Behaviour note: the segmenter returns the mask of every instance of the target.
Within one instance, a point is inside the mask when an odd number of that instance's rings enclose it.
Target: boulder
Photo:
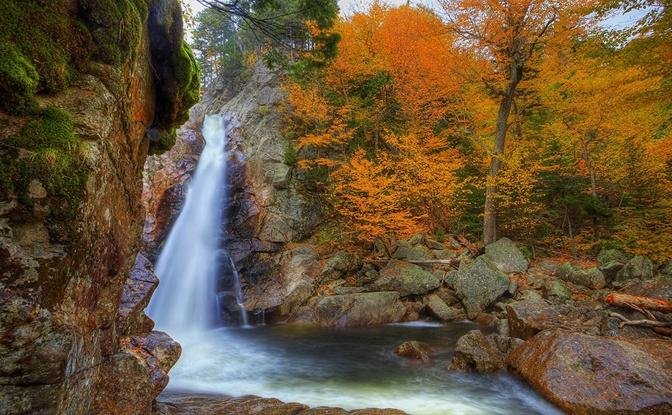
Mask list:
[[[572,328],[578,331],[585,331],[596,335],[605,316],[601,311],[592,309],[591,304],[550,304],[543,300],[530,299],[511,303],[506,306],[507,317],[509,325],[509,332],[511,336],[527,340],[543,330],[557,328]]]
[[[660,274],[664,276],[672,277],[672,261],[671,261],[660,270]]]
[[[600,267],[604,266],[612,262],[624,264],[629,261],[629,256],[623,252],[617,249],[602,249],[597,256],[597,260]]]
[[[314,289],[314,280],[306,275],[302,275],[288,280],[286,288],[286,295],[281,304],[278,308],[278,312],[283,316],[290,315],[297,311],[301,305],[311,297]]]
[[[448,370],[455,370],[482,373],[490,373],[505,369],[505,360],[507,356],[514,348],[523,343],[522,340],[494,334],[486,336],[479,330],[473,330],[459,338]]]
[[[460,268],[458,272],[450,275],[451,281],[458,297],[459,297],[466,310],[468,317],[473,318],[487,307],[492,304],[503,294],[509,289],[509,280],[506,275],[499,270],[491,261],[484,256],[479,256],[470,264]]]
[[[121,334],[136,333],[145,333],[152,330],[154,323],[145,315],[144,310],[148,304],[152,294],[156,288],[159,281],[157,277],[154,273],[153,266],[143,253],[138,253],[136,260],[123,287],[117,320],[117,329]]]
[[[357,271],[362,267],[362,261],[358,256],[344,251],[339,251],[327,260],[320,274],[320,280],[322,284],[341,278]]]
[[[542,395],[568,413],[577,414],[628,414],[632,413],[665,414],[672,413],[672,342],[666,340],[648,339],[634,339],[615,337],[601,337],[558,330],[544,331],[516,348],[507,359],[508,367],[523,378]]]
[[[647,280],[634,280],[629,284],[621,289],[620,292],[627,294],[638,296],[658,298],[670,301],[672,301],[672,279],[664,276],[659,276],[659,277]]]
[[[417,234],[408,239],[408,243],[412,245],[427,245],[427,239],[426,235],[422,234]]]
[[[496,265],[498,269],[505,273],[522,273],[526,271],[529,265],[529,262],[523,254],[513,242],[507,238],[502,238],[497,241],[486,246],[485,249],[485,256]]]
[[[411,340],[413,341],[406,341],[398,345],[394,350],[395,354],[399,356],[424,361],[422,362],[427,362],[431,360],[430,355],[433,349],[427,344],[422,342]]]
[[[392,256],[394,259],[407,260],[429,260],[434,258],[432,251],[426,246],[422,244],[414,244],[409,241],[399,241],[397,244],[397,248],[394,252]]]
[[[614,280],[620,282],[632,279],[648,279],[653,278],[653,270],[654,270],[652,262],[646,256],[635,256],[625,264],[623,268],[617,273]]]
[[[464,318],[464,311],[460,308],[448,306],[437,294],[431,294],[425,298],[425,309],[428,314],[437,319],[444,321],[452,321],[462,319]]]
[[[297,403],[286,403],[274,398],[263,398],[255,396],[232,397],[209,394],[202,394],[179,392],[167,392],[161,395],[159,402],[155,403],[152,409],[152,415],[188,415],[207,414],[266,415],[405,415],[405,412],[393,409],[363,409],[347,411],[341,408],[323,407],[309,408],[305,405]]]
[[[556,274],[560,279],[592,289],[602,289],[606,284],[606,280],[604,274],[599,269],[595,268],[585,269],[579,268],[568,262],[558,268]]]
[[[437,295],[447,304],[445,305],[451,306],[456,304],[460,302],[460,301],[456,294],[454,290],[446,287],[441,287],[434,293]]]
[[[266,311],[266,316],[270,317],[272,313],[279,317],[291,315],[309,298],[313,295],[317,275],[320,271],[318,256],[313,245],[300,245],[288,250],[276,257],[277,263],[272,274],[258,279],[247,285],[244,293],[245,299],[245,306],[248,311]],[[234,300],[230,311],[234,317],[238,317],[237,305]],[[247,270],[251,274],[255,274]]]
[[[546,280],[543,288],[544,295],[546,298],[553,299],[553,298],[565,301],[571,298],[571,293],[564,282],[561,280],[551,278]]]
[[[168,383],[168,371],[177,361],[181,353],[181,346],[165,333],[154,331],[146,335],[125,337],[120,340],[122,348],[100,367],[101,375],[107,379],[114,380],[108,389],[101,391],[94,397],[96,408],[115,408],[111,413],[129,414],[144,413],[149,413],[151,403]]]
[[[438,288],[441,284],[440,280],[432,273],[424,270],[419,266],[405,262],[396,260],[392,260],[380,271],[380,278],[371,285],[371,291],[397,291],[401,296],[416,295],[421,295]]]
[[[406,309],[399,299],[399,292],[368,292],[343,295],[326,296],[318,299],[313,312],[313,322],[320,326],[336,327],[381,325],[400,321],[404,316]]]

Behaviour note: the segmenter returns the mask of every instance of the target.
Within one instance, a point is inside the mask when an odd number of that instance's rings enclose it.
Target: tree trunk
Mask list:
[[[517,64],[515,62],[511,64],[508,84],[500,103],[496,127],[495,144],[487,179],[484,211],[483,234],[483,241],[486,246],[497,239],[497,227],[496,218],[497,214],[496,203],[497,186],[496,182],[501,166],[501,156],[503,155],[505,147],[505,140],[508,127],[508,120],[511,110],[517,86],[522,76],[522,65]]]

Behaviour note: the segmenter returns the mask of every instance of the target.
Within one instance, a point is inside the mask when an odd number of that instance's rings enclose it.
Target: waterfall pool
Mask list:
[[[558,414],[562,413],[515,377],[505,373],[488,375],[453,373],[446,370],[457,338],[476,327],[469,323],[437,324],[425,321],[379,327],[334,329],[287,325],[246,328],[223,328],[202,333],[198,338],[180,339],[183,346],[183,355],[171,372],[170,391],[214,393],[230,396],[254,395],[277,398],[289,402],[298,402],[313,406],[334,406],[350,409],[372,407],[401,409],[413,415],[480,414]],[[435,351],[433,363],[420,363],[397,357],[393,351],[396,345],[407,340],[418,340],[432,345]]]

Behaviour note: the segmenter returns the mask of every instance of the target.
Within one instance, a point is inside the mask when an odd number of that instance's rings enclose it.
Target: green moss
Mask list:
[[[167,130],[158,131],[158,136],[152,141],[151,150],[150,148],[152,154],[162,153],[171,149],[174,145],[176,141],[176,128],[172,128]]]
[[[190,47],[186,42],[182,42],[181,46],[174,56],[175,75],[179,90],[180,106],[176,120],[177,124],[182,124],[189,119],[189,109],[199,101],[200,95],[200,72],[197,61]]]
[[[142,25],[147,15],[146,5],[140,0],[81,0],[80,6],[86,19],[86,23],[96,45],[95,57],[106,63],[117,65],[125,62],[131,57],[131,53],[138,48],[142,31]]]
[[[63,217],[72,217],[80,203],[89,171],[83,161],[82,152],[82,139],[75,134],[70,114],[60,109],[51,107],[44,110],[24,127],[20,133],[7,139],[3,144],[4,150],[2,163],[5,167],[2,181],[13,190],[24,204],[32,204],[28,194],[31,180],[38,180],[45,188],[50,196],[61,198],[65,203],[53,204],[53,214]]]
[[[0,3],[0,38],[2,67],[2,80],[3,87],[1,91],[2,107],[10,113],[23,113],[33,108],[33,95],[38,91],[55,92],[67,86],[72,79],[74,71],[71,57],[73,53],[82,51],[81,44],[85,43],[85,38],[69,15],[70,2],[66,0],[58,0],[50,1],[47,11],[43,2],[35,0],[5,0]],[[8,79],[16,89],[6,85]],[[17,70],[24,73],[17,77]]]
[[[37,89],[39,79],[39,75],[29,60],[18,51],[13,45],[5,44],[0,44],[0,95],[2,98],[0,104],[6,111],[16,113],[25,113],[37,107],[36,103],[33,97]]]
[[[168,79],[163,79],[163,83],[159,83],[157,116],[154,127],[158,132],[155,139],[151,140],[151,152],[158,153],[168,150],[174,145],[176,133],[175,129],[185,123],[189,118],[189,109],[200,100],[200,70],[196,59],[189,45],[182,41],[180,47],[172,51],[168,64],[172,70],[167,72]]]
[[[126,62],[139,45],[143,25],[149,15],[145,0],[82,0],[79,4],[79,9],[73,7],[71,0],[2,0],[0,6],[0,107],[11,113],[25,113],[34,109],[34,94],[41,92],[54,93],[62,90],[72,83],[81,68],[93,57],[107,63],[116,65]]]

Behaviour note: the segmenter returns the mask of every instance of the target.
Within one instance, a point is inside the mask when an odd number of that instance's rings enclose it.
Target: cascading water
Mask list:
[[[226,144],[229,127],[221,115],[208,115],[204,119],[203,133],[206,143],[186,195],[184,206],[171,230],[157,262],[156,273],[160,281],[147,310],[150,317],[154,319],[158,329],[168,332],[181,341],[188,340],[194,332],[201,332],[219,324],[219,313],[217,289],[219,274],[219,264],[224,260],[231,261],[233,284],[236,288],[236,301],[240,307],[242,323],[247,324],[247,317],[243,307],[239,278],[233,263],[221,248],[223,221],[228,203],[227,187],[226,183],[228,154]]]
[[[394,407],[415,415],[474,414],[560,414],[558,410],[513,377],[503,374],[488,376],[450,372],[446,369],[458,338],[476,327],[470,324],[413,323],[409,325],[343,329],[324,329],[285,325],[258,326],[251,330],[232,327],[208,330],[218,323],[220,308],[235,313],[239,308],[242,313],[238,320],[246,326],[248,320],[243,308],[240,283],[234,262],[222,245],[227,206],[227,161],[233,156],[225,150],[229,125],[221,116],[209,116],[205,119],[203,132],[206,144],[188,191],[184,207],[171,231],[159,258],[156,271],[161,281],[147,311],[160,329],[166,331],[181,343],[183,352],[180,359],[171,371],[169,389],[176,392],[271,396],[287,401],[297,401],[314,406],[327,405],[352,409],[366,407]],[[435,365],[408,365],[391,351],[403,339],[415,339],[429,343],[435,350]],[[218,281],[220,274],[230,277]]]

